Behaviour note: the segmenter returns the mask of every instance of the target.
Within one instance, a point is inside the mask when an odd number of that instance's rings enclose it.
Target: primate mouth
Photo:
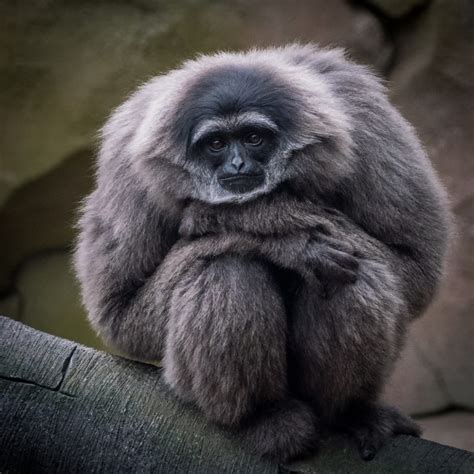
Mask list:
[[[234,193],[242,194],[253,190],[258,187],[262,185],[264,181],[264,174],[252,175],[248,175],[240,174],[237,175],[219,178],[219,182],[222,187],[227,190]]]

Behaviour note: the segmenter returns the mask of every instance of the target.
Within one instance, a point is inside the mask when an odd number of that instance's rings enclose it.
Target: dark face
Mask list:
[[[206,129],[193,144],[192,151],[193,159],[199,160],[216,178],[219,185],[226,191],[237,194],[242,194],[250,192],[263,185],[265,181],[265,169],[271,157],[278,145],[278,135],[276,130],[261,122],[248,120],[232,127],[223,126],[225,122],[216,122]]]
[[[241,67],[226,67],[209,73],[200,78],[187,94],[178,110],[173,128],[175,143],[186,143],[186,160],[183,165],[189,173],[194,185],[194,197],[214,204],[226,202],[243,202],[272,190],[283,180],[290,152],[290,142],[296,127],[295,120],[298,114],[298,97],[287,87],[281,84],[270,74],[255,68]]]

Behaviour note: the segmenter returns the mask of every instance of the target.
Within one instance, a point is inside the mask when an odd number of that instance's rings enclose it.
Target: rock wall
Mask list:
[[[389,81],[393,101],[416,127],[436,167],[449,190],[458,225],[458,235],[448,275],[437,300],[426,315],[414,324],[403,356],[388,387],[386,397],[414,414],[426,414],[452,408],[474,408],[474,323],[474,162],[472,158],[474,121],[473,104],[474,74],[474,4],[468,0],[371,0],[363,1],[285,0],[254,2],[249,1],[183,0],[176,2],[149,0],[85,2],[81,1],[31,0],[27,6],[14,2],[0,2],[0,94],[2,130],[0,136],[0,312],[43,330],[96,347],[101,346],[88,327],[78,300],[77,286],[71,274],[70,255],[76,212],[81,199],[91,187],[96,133],[112,108],[142,81],[199,52],[280,44],[297,40],[346,47],[354,58],[371,65]]]

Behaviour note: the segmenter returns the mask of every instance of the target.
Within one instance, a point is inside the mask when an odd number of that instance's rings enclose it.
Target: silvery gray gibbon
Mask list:
[[[198,406],[207,419],[237,431],[247,445],[262,456],[283,462],[314,450],[322,433],[333,429],[346,431],[356,440],[362,458],[370,460],[389,437],[398,433],[419,435],[419,429],[410,418],[377,400],[399,354],[408,323],[421,314],[432,299],[440,279],[449,241],[451,222],[446,196],[414,131],[389,102],[383,84],[367,68],[348,61],[340,50],[323,50],[313,45],[286,47],[202,56],[146,83],[116,109],[103,128],[95,188],[84,202],[74,263],[91,324],[107,344],[136,359],[163,361],[165,382],[180,399]]]

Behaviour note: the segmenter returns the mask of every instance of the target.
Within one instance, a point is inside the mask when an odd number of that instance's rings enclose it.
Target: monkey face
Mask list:
[[[351,172],[352,164],[350,128],[343,107],[323,80],[294,64],[287,62],[276,63],[256,52],[239,58],[224,55],[188,63],[184,67],[156,80],[144,89],[148,94],[143,119],[129,147],[133,155],[138,157],[136,166],[145,167],[140,173],[157,196],[164,188],[181,199],[195,199],[212,204],[245,202],[271,192],[283,183],[292,182],[297,188],[299,182],[310,183],[309,189],[337,184],[341,177]],[[169,166],[173,170],[165,173]]]
[[[269,148],[267,141],[264,136],[257,130],[250,129],[248,132],[237,132],[236,136],[225,134],[220,134],[209,137],[204,143],[203,150],[203,157],[211,167],[216,167],[217,179],[222,188],[230,192],[241,194],[251,191],[263,184],[265,179],[265,172],[263,164],[266,159],[266,148]]]
[[[214,201],[231,200],[242,200],[266,191],[271,177],[269,170],[281,142],[277,125],[268,117],[258,112],[246,112],[222,118],[208,119],[199,124],[192,135],[190,152],[189,154],[194,175],[200,175],[204,179],[208,178],[209,186],[212,186],[210,196]]]
[[[211,203],[244,202],[271,191],[284,180],[292,149],[291,138],[295,135],[298,104],[294,91],[279,82],[265,71],[242,66],[215,69],[199,77],[187,93],[175,117],[176,140],[180,143],[186,142],[186,159],[182,162],[193,183],[193,197]]]

